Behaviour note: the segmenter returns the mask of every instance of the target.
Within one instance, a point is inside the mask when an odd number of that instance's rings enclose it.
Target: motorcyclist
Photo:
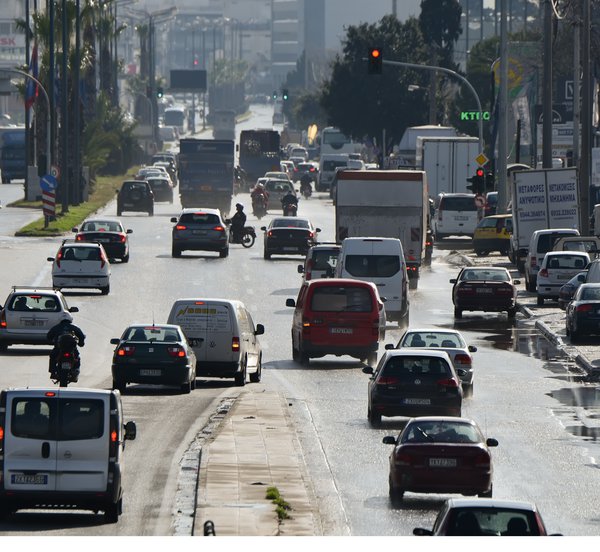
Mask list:
[[[308,188],[309,193],[312,192],[311,181],[312,180],[308,173],[304,173],[301,178],[300,181],[300,189],[301,193],[304,193],[305,189]]]
[[[231,218],[231,231],[234,242],[241,242],[243,234],[246,221],[246,215],[243,210],[244,206],[238,202],[236,205],[236,212]]]
[[[282,197],[281,202],[284,209],[287,205],[292,204],[298,205],[298,199],[296,195],[291,191],[293,190],[288,190],[288,191],[285,196]]]
[[[59,352],[59,345],[60,337],[66,334],[70,334],[76,337],[80,347],[84,347],[85,335],[79,327],[72,323],[72,321],[67,317],[65,317],[57,324],[50,329],[47,334],[47,339],[54,344],[54,347],[50,354],[49,363],[49,371],[54,378],[56,363]],[[75,367],[75,381],[77,380],[79,373],[79,361],[77,361]]]
[[[262,183],[258,183],[255,187],[251,193],[251,197],[253,204],[258,200],[262,200],[266,204],[268,201],[269,195],[267,191]]]

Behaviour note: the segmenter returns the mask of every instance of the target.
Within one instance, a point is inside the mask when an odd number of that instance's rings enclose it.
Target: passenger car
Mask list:
[[[178,325],[192,344],[196,357],[197,376],[234,378],[236,386],[244,386],[248,375],[251,382],[260,382],[262,372],[262,348],[258,336],[264,334],[264,325],[255,324],[250,313],[243,302],[235,300],[207,298],[183,298],[175,301],[168,316],[168,323]]]
[[[507,312],[509,318],[515,318],[517,307],[517,286],[521,281],[513,280],[507,269],[500,267],[463,267],[456,278],[450,279],[450,283],[454,284],[452,290],[452,296],[454,307],[454,318],[461,318],[464,311]]]
[[[264,174],[264,178],[270,179],[281,180],[287,180],[291,182],[292,182],[292,180],[288,172],[284,171],[269,171]]]
[[[405,492],[434,493],[457,493],[487,497],[491,497],[493,492],[493,470],[492,457],[489,448],[499,446],[496,439],[484,438],[480,429],[474,421],[466,418],[444,417],[419,417],[410,419],[397,438],[393,436],[385,436],[382,443],[395,445],[389,457],[389,496],[393,502],[401,500]]]
[[[286,306],[295,308],[293,318],[291,331],[293,360],[302,364],[308,364],[311,357],[320,357],[330,354],[338,356],[349,355],[374,365],[376,361],[379,341],[385,338],[385,308],[374,283],[350,279],[328,278],[305,281],[300,288],[297,299],[287,299]]]
[[[465,340],[459,331],[434,328],[414,328],[406,331],[396,346],[397,349],[432,348],[435,350],[442,350],[449,354],[455,369],[460,379],[466,396],[472,395],[474,382],[473,381],[473,360],[472,353],[477,352],[477,347],[466,344]],[[386,345],[386,349],[394,349],[393,345]]]
[[[166,202],[173,203],[174,197],[173,185],[170,179],[163,177],[153,177],[147,177],[148,184],[149,183],[153,193],[155,202]]]
[[[312,182],[316,183],[318,176],[318,167],[314,163],[308,162],[298,163],[295,167],[293,173],[292,180],[298,182],[305,174],[309,176]]]
[[[512,221],[512,215],[508,214],[487,216],[480,220],[475,229],[473,237],[473,249],[477,256],[486,256],[492,251],[497,251],[503,255],[507,255],[510,249],[510,241],[513,230]]]
[[[151,217],[154,213],[154,196],[151,188],[148,182],[144,180],[135,180],[133,181],[127,181],[123,182],[120,190],[116,190],[117,194],[117,216],[119,216],[125,211],[138,211],[147,212]]]
[[[311,247],[307,253],[304,264],[298,265],[298,272],[303,275],[303,279],[307,281],[312,279],[332,277],[334,276],[341,246],[336,244],[330,244],[320,243]]]
[[[184,208],[178,217],[171,218],[171,222],[175,224],[172,231],[172,257],[180,257],[182,252],[186,250],[218,251],[221,258],[227,257],[229,252],[228,242],[229,238],[229,231],[218,209]]]
[[[452,235],[457,236],[473,236],[476,227],[478,222],[478,216],[477,207],[474,194],[456,193],[441,193],[436,197],[435,204],[435,213],[432,222],[432,227],[436,242],[440,241]]]
[[[498,195],[497,191],[486,192],[484,207],[484,216],[486,217],[491,216],[496,214],[497,209]]]
[[[273,254],[297,254],[306,255],[310,247],[316,244],[317,233],[321,232],[321,228],[315,228],[310,220],[304,217],[277,217],[272,219],[269,225],[260,228],[264,233],[264,259],[270,259]]]
[[[549,536],[540,513],[534,503],[521,501],[484,498],[449,498],[442,506],[437,516],[432,529],[415,528],[412,534],[421,536]]]
[[[13,388],[0,391],[0,427],[3,431],[1,443],[3,460],[0,464],[0,519],[20,509],[88,509],[94,511],[103,511],[106,523],[116,523],[122,511],[123,495],[122,483],[124,467],[123,456],[125,441],[136,439],[136,427],[134,422],[123,423],[123,409],[119,393],[108,389],[55,388]]]
[[[296,192],[290,180],[274,179],[268,179],[262,183],[264,183],[265,190],[268,192],[269,196],[267,205],[267,209],[282,209],[281,199],[290,191],[296,196]]]
[[[386,350],[375,370],[371,366],[363,368],[363,372],[371,375],[368,387],[368,420],[373,425],[380,422],[382,416],[392,417],[399,416],[411,417],[433,415],[461,416],[463,393],[459,378],[456,373],[449,356],[446,352],[426,349],[420,350],[396,349],[398,350]]]
[[[111,266],[102,244],[91,242],[76,242],[64,241],[55,257],[48,257],[47,261],[52,262],[52,286],[58,289],[69,288],[92,289],[99,289],[103,295],[109,294],[110,287]]]
[[[116,345],[113,355],[111,371],[112,375],[112,387],[124,393],[127,383],[158,384],[179,386],[184,393],[188,393],[196,387],[196,356],[191,346],[179,326],[163,324],[135,324],[126,328],[120,338],[114,338],[110,340],[111,344]]]
[[[571,342],[574,342],[584,334],[588,335],[593,334],[600,334],[600,284],[596,283],[583,283],[577,290],[572,300],[566,307],[566,335],[570,336]]]
[[[115,219],[95,218],[86,220],[82,224],[80,228],[75,227],[71,230],[76,233],[75,240],[78,242],[94,242],[102,244],[108,257],[111,261],[116,258],[120,259],[122,262],[127,263],[129,259],[129,242],[128,235],[132,233],[132,229],[125,230],[121,222]]]
[[[15,344],[42,345],[51,345],[47,338],[48,331],[66,317],[72,321],[71,313],[79,312],[78,307],[69,307],[62,293],[54,288],[14,286],[8,296],[0,313],[0,351],[5,351],[8,346]]]
[[[567,282],[560,287],[559,291],[558,300],[558,304],[561,309],[565,310],[567,306],[573,298],[574,294],[582,283],[585,283],[587,274],[587,270],[578,273],[572,278]]]
[[[552,251],[545,254],[536,278],[537,296],[537,303],[540,307],[546,299],[557,300],[561,286],[582,270],[591,262],[588,254],[584,252],[570,251]]]

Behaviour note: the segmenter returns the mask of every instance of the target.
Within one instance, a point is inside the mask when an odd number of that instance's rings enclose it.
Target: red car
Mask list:
[[[461,318],[464,311],[507,312],[509,318],[515,318],[517,307],[517,286],[521,281],[513,280],[508,270],[501,267],[483,267],[463,267],[456,278],[450,279],[450,283],[454,284],[452,291],[455,318]]]
[[[390,499],[394,502],[401,500],[405,492],[432,493],[457,493],[487,497],[492,497],[492,458],[489,448],[499,445],[496,439],[485,439],[476,423],[468,418],[430,416],[411,418],[398,437],[390,436],[383,437],[383,444],[394,444],[394,449],[390,455],[389,490]]]

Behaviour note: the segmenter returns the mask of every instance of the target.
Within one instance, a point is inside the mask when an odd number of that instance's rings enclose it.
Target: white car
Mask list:
[[[110,284],[111,266],[103,246],[98,243],[64,241],[55,257],[48,257],[48,261],[52,262],[52,284],[56,289],[69,288],[99,289],[104,296],[110,292]]]
[[[561,287],[590,264],[590,258],[588,254],[584,252],[572,251],[551,251],[546,253],[541,264],[536,278],[537,294],[537,304],[541,306],[546,299],[558,301]]]

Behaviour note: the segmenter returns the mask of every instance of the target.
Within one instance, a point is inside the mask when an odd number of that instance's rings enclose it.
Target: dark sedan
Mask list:
[[[457,493],[487,497],[492,497],[492,459],[489,447],[495,447],[499,443],[494,439],[485,439],[476,423],[470,419],[446,417],[418,417],[410,420],[397,438],[393,436],[385,436],[382,443],[394,445],[394,449],[389,458],[389,491],[390,499],[395,502],[401,500],[405,492],[432,493]]]
[[[128,327],[123,333],[121,337],[111,339],[110,343],[116,346],[113,356],[112,371],[113,388],[124,392],[128,383],[157,384],[179,386],[184,393],[189,393],[196,385],[196,358],[191,344],[187,340],[179,326],[175,325],[136,324]]]
[[[120,190],[116,190],[117,194],[117,216],[119,216],[125,211],[142,212],[146,212],[152,217],[154,213],[154,195],[148,182],[144,180],[136,180],[132,181],[127,181],[123,182]]]
[[[514,318],[517,310],[517,286],[521,281],[513,280],[507,269],[499,267],[466,267],[461,269],[456,279],[450,279],[450,283],[454,284],[452,291],[455,318],[461,318],[464,311],[507,312],[509,318]]]
[[[567,305],[566,312],[566,335],[570,336],[571,342],[575,342],[584,335],[600,334],[600,284],[596,283],[583,283],[577,290],[571,302]]]
[[[315,228],[309,219],[301,217],[276,217],[271,222],[268,227],[260,227],[264,232],[264,259],[270,259],[272,254],[297,254],[305,256],[310,248],[316,244],[317,233],[321,232],[321,228]]]
[[[577,274],[567,282],[560,287],[559,291],[558,302],[559,306],[562,310],[566,310],[567,305],[569,304],[578,288],[579,288],[581,284],[585,283],[587,274],[587,270],[582,271]]]
[[[75,227],[71,230],[76,233],[75,239],[79,242],[94,242],[102,244],[106,253],[110,260],[119,259],[125,263],[129,261],[129,242],[128,235],[132,233],[132,229],[125,230],[121,222],[115,219],[101,219],[100,218],[86,220],[79,228]]]
[[[219,210],[209,208],[205,209],[185,208],[178,217],[171,218],[171,222],[175,223],[172,232],[172,257],[180,257],[182,252],[186,250],[217,251],[221,258],[227,257],[229,252],[228,239],[229,241],[227,226],[223,219]]]
[[[173,185],[170,179],[162,177],[148,177],[147,180],[153,192],[155,202],[166,202],[173,203],[174,196]]]

